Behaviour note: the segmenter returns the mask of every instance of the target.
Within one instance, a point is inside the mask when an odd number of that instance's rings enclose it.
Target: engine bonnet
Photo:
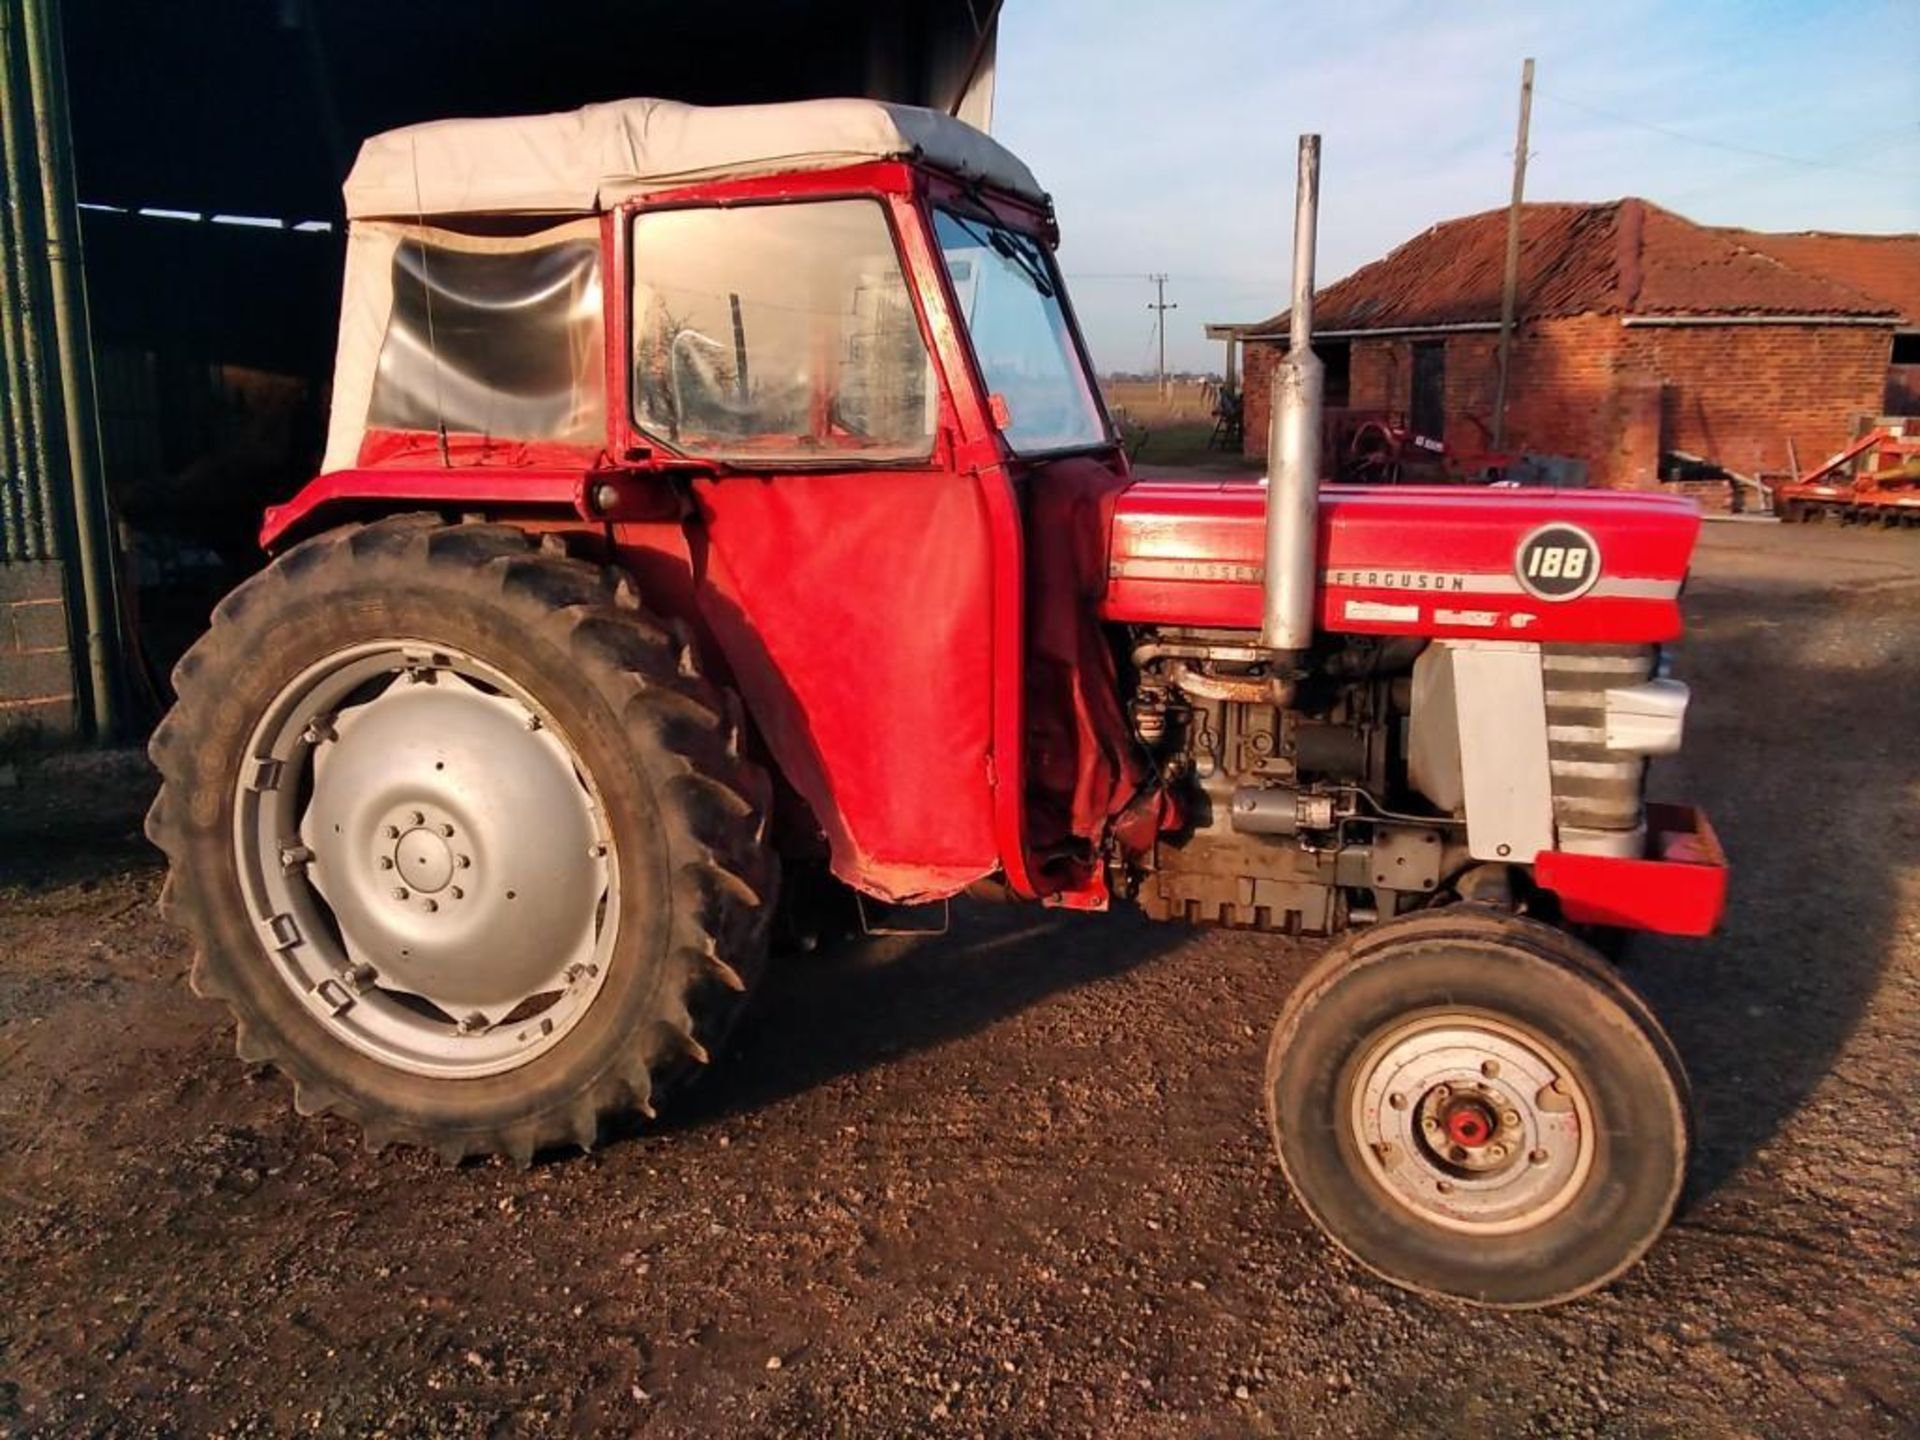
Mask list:
[[[1682,630],[1678,597],[1700,524],[1698,507],[1686,498],[1656,494],[1450,487],[1363,487],[1328,485],[1320,489],[1318,626],[1324,631],[1447,638],[1634,644],[1671,640]],[[1188,625],[1257,630],[1261,619],[1265,482],[1148,481],[1132,485],[1118,498],[1110,535],[1103,618],[1122,623]]]

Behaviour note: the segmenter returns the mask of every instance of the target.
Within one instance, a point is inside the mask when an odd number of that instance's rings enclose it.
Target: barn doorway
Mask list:
[[[1416,436],[1439,440],[1444,438],[1445,341],[1416,341],[1412,347],[1411,393],[1409,411],[1410,428]]]

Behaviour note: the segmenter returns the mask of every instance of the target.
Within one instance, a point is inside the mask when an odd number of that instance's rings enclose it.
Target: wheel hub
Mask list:
[[[378,858],[391,860],[391,865],[376,865],[380,869],[394,869],[402,884],[423,895],[432,895],[447,889],[453,877],[456,855],[449,842],[456,828],[447,824],[448,838],[422,825],[403,832],[395,843],[392,855]]]
[[[398,1068],[439,1076],[488,1074],[524,1063],[566,1033],[600,990],[616,920],[617,878],[605,818],[569,744],[505,675],[470,657],[398,641],[361,647],[316,666],[288,687],[255,737],[259,769],[243,786],[236,838],[276,943],[292,937],[281,973],[341,1039]],[[279,865],[260,863],[277,848]]]
[[[1373,1162],[1371,1172],[1392,1199],[1445,1228],[1484,1234],[1512,1232],[1543,1223],[1570,1202],[1592,1166],[1595,1130],[1590,1104],[1568,1068],[1542,1038],[1506,1021],[1487,1016],[1448,1013],[1415,1018],[1392,1027],[1369,1048],[1357,1069],[1350,1118],[1354,1139]]]

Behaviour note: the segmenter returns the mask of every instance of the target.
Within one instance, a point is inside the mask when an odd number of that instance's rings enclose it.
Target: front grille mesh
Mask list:
[[[1622,755],[1605,748],[1605,691],[1640,684],[1652,677],[1658,655],[1654,646],[1542,646],[1551,784],[1555,819],[1560,825],[1605,830],[1632,830],[1641,823],[1646,760],[1641,755]]]

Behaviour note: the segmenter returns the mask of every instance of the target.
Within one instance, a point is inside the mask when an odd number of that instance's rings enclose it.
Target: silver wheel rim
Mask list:
[[[1471,1012],[1446,1011],[1413,1017],[1390,1028],[1369,1047],[1357,1070],[1347,1123],[1373,1178],[1393,1201],[1443,1228],[1485,1236],[1518,1232],[1543,1224],[1570,1204],[1592,1171],[1596,1131],[1591,1101],[1572,1070],[1544,1039],[1511,1022]]]
[[[436,1078],[477,1078],[523,1066],[563,1039],[601,995],[617,927],[620,871],[600,797],[572,745],[531,697],[495,667],[460,651],[422,641],[394,639],[355,645],[308,668],[280,691],[253,733],[236,793],[234,841],[240,879],[272,969],[332,1037],[392,1068]]]

